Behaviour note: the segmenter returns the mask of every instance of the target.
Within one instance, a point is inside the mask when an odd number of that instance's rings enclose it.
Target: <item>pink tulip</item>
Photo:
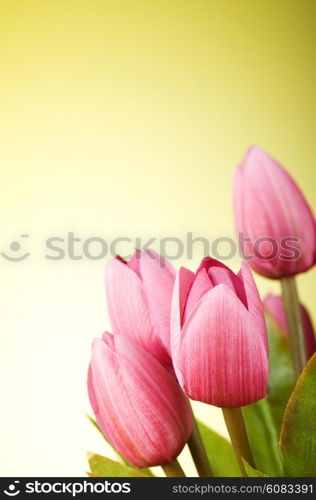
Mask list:
[[[236,171],[234,183],[234,208],[235,222],[243,253],[255,271],[269,278],[277,278],[288,277],[306,271],[314,265],[316,260],[316,226],[313,214],[303,195],[294,181],[278,162],[258,147],[251,147]]]
[[[202,262],[196,274],[182,267],[177,274],[172,303],[171,324],[171,338],[172,356],[176,374],[181,385],[186,394],[193,399],[221,407],[237,407],[249,404],[264,397],[266,392],[268,373],[268,351],[266,330],[260,298],[248,264],[243,263],[240,272],[236,275],[222,263],[207,257]]]
[[[114,336],[105,332],[102,340],[96,339],[93,344],[91,361],[88,376],[88,389],[90,401],[99,426],[112,445],[134,466],[142,468],[170,463],[176,458],[189,438],[192,428],[192,413],[186,398],[176,380],[160,363],[141,347],[123,335]]]
[[[158,360],[167,367],[171,367],[170,348],[170,314],[171,300],[175,277],[175,271],[169,262],[152,250],[144,251],[136,250],[134,256],[127,262],[118,257],[108,262],[106,269],[106,287],[108,307],[113,333],[127,336],[142,346]]]
[[[288,330],[286,321],[284,308],[282,298],[271,294],[268,294],[264,300],[263,303],[264,308],[277,323],[284,332],[284,333],[288,334]],[[308,312],[306,308],[301,304],[301,312],[302,316],[304,333],[305,337],[306,352],[308,358],[312,356],[316,350],[316,342],[315,335],[312,322]]]

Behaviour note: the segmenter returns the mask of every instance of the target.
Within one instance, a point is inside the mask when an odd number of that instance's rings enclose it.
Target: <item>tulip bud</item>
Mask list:
[[[127,336],[142,346],[166,367],[171,367],[170,348],[170,314],[171,300],[175,277],[175,271],[168,261],[151,250],[145,251],[136,250],[132,258],[127,262],[118,257],[108,262],[106,269],[106,290],[109,314],[114,334],[121,334]]]
[[[307,270],[315,264],[316,256],[316,226],[314,217],[309,206],[300,190],[294,181],[278,162],[258,147],[251,147],[242,162],[236,170],[234,182],[234,209],[235,223],[242,252],[254,270],[268,278],[282,278],[292,276]]]
[[[279,296],[268,294],[264,300],[263,303],[264,308],[277,323],[283,332],[288,336],[288,329],[285,314],[283,302],[282,298]],[[300,303],[300,308],[302,317],[304,334],[305,338],[306,353],[308,358],[312,356],[316,350],[316,342],[315,335],[312,322],[309,314],[306,308]]]
[[[172,302],[171,323],[171,345],[174,368],[182,388],[190,398],[220,407],[237,407],[249,404],[265,397],[268,377],[268,351],[266,329],[260,298],[248,264],[243,263],[240,272],[236,275],[222,263],[210,258],[205,258],[195,274],[184,268],[180,269],[177,275]]]
[[[189,438],[192,428],[192,413],[186,398],[176,380],[160,363],[141,347],[123,335],[114,336],[105,332],[102,340],[96,339],[93,344],[91,361],[88,374],[88,391],[91,405],[94,411],[98,425],[111,444],[134,466],[142,468],[170,463],[176,458]]]

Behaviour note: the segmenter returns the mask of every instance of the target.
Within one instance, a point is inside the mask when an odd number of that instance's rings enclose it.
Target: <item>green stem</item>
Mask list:
[[[304,368],[307,361],[305,341],[301,312],[296,285],[295,278],[293,277],[286,278],[282,278],[281,282],[284,306],[285,313],[288,330],[292,359],[297,379]]]
[[[176,458],[173,462],[162,466],[163,469],[167,477],[186,477],[185,474]]]
[[[213,477],[214,475],[206,453],[206,451],[202,440],[200,434],[200,433],[195,419],[193,415],[193,423],[192,432],[190,437],[188,441],[188,445],[197,470],[200,477]]]
[[[244,477],[247,477],[247,475],[244,464],[242,459],[244,458],[252,467],[255,467],[253,458],[249,443],[245,425],[243,416],[241,408],[222,408],[222,410],[225,421],[230,437],[233,448],[240,468],[241,472]]]

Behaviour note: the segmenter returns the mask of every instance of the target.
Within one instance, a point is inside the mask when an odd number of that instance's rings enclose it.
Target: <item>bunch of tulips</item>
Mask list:
[[[237,275],[222,263],[210,257],[204,258],[195,273],[183,267],[176,271],[168,261],[151,250],[137,251],[128,262],[118,256],[106,264],[106,297],[113,334],[106,332],[101,339],[94,340],[88,374],[88,392],[97,425],[106,439],[118,453],[125,468],[121,475],[151,475],[150,467],[161,466],[167,476],[185,476],[177,457],[187,443],[199,475],[205,477],[230,474],[218,466],[215,433],[196,421],[190,403],[190,399],[221,408],[232,443],[225,442],[228,463],[232,456],[242,476],[279,475],[316,475],[316,363],[314,330],[307,310],[299,303],[295,280],[295,276],[312,268],[316,260],[316,225],[314,217],[303,195],[293,180],[279,163],[258,147],[251,147],[236,170],[234,181],[234,212],[237,235],[243,235],[244,260]],[[251,269],[266,277],[281,281],[282,296],[269,295],[261,301]],[[107,459],[100,457],[99,468],[91,461],[91,475],[110,475]],[[256,436],[268,428],[265,445],[256,445]],[[296,457],[299,445],[304,448],[301,455]]]

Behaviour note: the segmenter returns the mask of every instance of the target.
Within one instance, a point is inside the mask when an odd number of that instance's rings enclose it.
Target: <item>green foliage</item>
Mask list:
[[[247,461],[243,459],[244,466],[248,477],[270,477],[256,469],[249,465]]]
[[[275,425],[279,437],[285,409],[295,384],[295,376],[290,351],[288,339],[273,318],[268,314],[266,314],[266,321],[268,333],[269,347],[269,364],[270,368],[268,386],[268,402]]]
[[[248,436],[255,463],[257,468],[270,476],[278,477],[282,475],[282,463],[279,449],[276,429],[273,421],[267,400],[263,399],[253,404],[243,407],[243,412]]]
[[[201,422],[197,421],[200,433],[210,462],[215,476],[220,477],[240,477],[241,475],[240,470],[231,445],[227,440],[209,428]]]
[[[316,352],[306,366],[297,383],[286,408],[282,428],[280,441],[281,449],[284,459],[284,473],[286,477],[316,477]]]
[[[106,457],[96,454],[88,453],[88,459],[92,475],[99,477],[150,477],[145,475],[142,470],[126,466],[125,464],[121,464]]]

